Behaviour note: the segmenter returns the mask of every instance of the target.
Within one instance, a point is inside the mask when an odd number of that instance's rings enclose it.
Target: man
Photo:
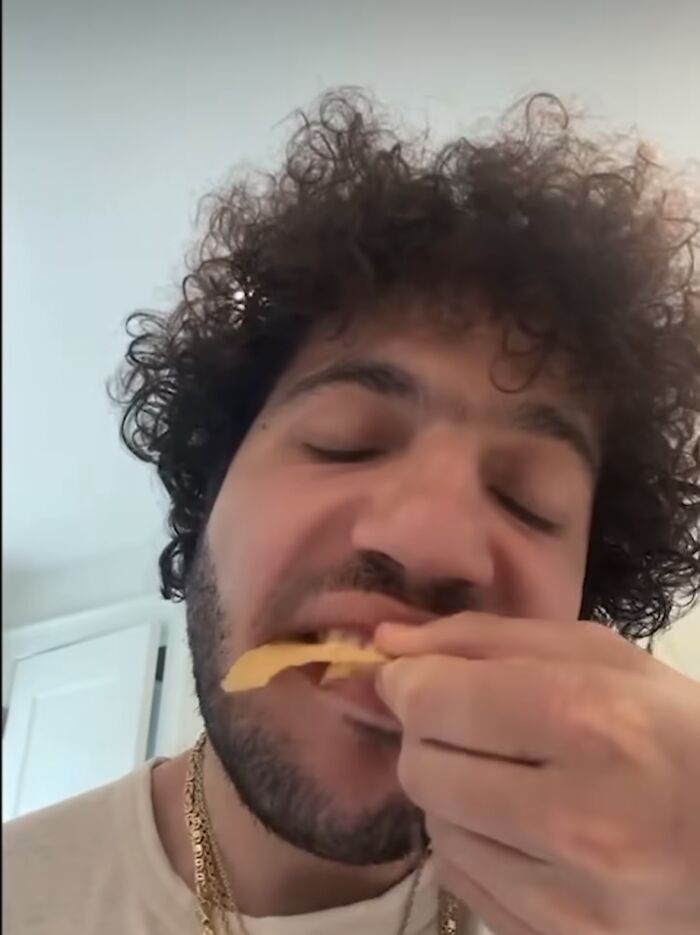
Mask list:
[[[8,934],[192,935],[204,931],[274,935],[488,931],[502,935],[688,935],[700,931],[700,686],[660,663],[634,641],[652,637],[700,587],[700,447],[700,306],[692,259],[694,228],[645,150],[581,138],[556,100],[538,96],[488,140],[459,140],[433,154],[423,142],[399,140],[359,93],[329,93],[292,138],[280,173],[242,182],[215,198],[200,254],[172,316],[136,315],[119,394],[126,407],[122,436],[135,455],[154,464],[171,498],[170,541],[160,561],[165,597],[185,599],[195,678],[207,736],[183,756],[150,765],[116,784],[15,822],[6,832]],[[393,661],[329,684],[320,665],[286,669],[263,688],[229,695],[220,685],[233,662],[254,647],[285,638],[316,642],[338,632],[372,644]]]

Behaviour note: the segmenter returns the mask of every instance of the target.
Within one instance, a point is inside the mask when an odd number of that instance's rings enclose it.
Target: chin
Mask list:
[[[414,850],[423,830],[423,814],[407,799],[398,782],[399,734],[357,720],[333,705],[321,704],[315,694],[296,680],[281,680],[249,695],[214,695],[202,707],[209,738],[242,802],[269,831],[294,846],[328,860],[353,865],[378,864],[398,860]]]
[[[315,782],[342,808],[365,810],[381,807],[385,802],[404,796],[398,781],[397,767],[400,750],[400,734],[377,725],[370,719],[356,719],[332,708],[312,718],[287,709],[279,719],[275,717],[277,736],[285,736],[284,746],[294,753],[294,759],[303,773],[314,778]]]

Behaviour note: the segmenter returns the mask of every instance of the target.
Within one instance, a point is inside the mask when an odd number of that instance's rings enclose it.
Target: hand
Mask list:
[[[404,726],[398,776],[408,796],[425,811],[440,882],[468,904],[498,935],[694,935],[700,934],[700,684],[679,674],[599,624],[519,620],[467,613],[419,627],[385,623],[376,634],[376,647],[397,659],[380,669],[377,689]]]

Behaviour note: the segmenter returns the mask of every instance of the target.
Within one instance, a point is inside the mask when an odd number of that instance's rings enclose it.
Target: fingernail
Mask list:
[[[376,647],[390,655],[398,655],[402,653],[404,649],[412,644],[406,640],[412,640],[416,635],[417,628],[413,625],[401,623],[386,622],[379,625],[375,633],[374,642]]]
[[[402,636],[410,632],[415,628],[411,624],[388,622],[383,622],[377,628],[375,636],[378,636],[389,639]]]

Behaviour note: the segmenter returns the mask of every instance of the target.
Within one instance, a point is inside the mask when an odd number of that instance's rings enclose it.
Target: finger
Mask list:
[[[585,933],[610,930],[605,923],[613,923],[612,914],[607,911],[607,901],[599,891],[590,886],[590,881],[574,877],[564,869],[549,863],[534,860],[511,848],[430,817],[426,823],[436,859],[447,861],[455,875],[461,874],[495,899],[502,902],[517,919],[538,931],[547,932]]]
[[[520,851],[432,816],[427,816],[427,828],[432,850],[436,857],[448,861],[452,867],[483,888],[489,893],[503,899],[511,910],[532,924],[546,922],[546,916],[540,911],[533,915],[533,908],[541,899],[532,900],[534,895],[550,893],[559,885],[562,874],[555,865],[532,857]]]
[[[551,862],[557,859],[556,849],[548,838],[550,822],[547,812],[555,783],[546,768],[529,766],[484,758],[418,741],[404,740],[398,762],[398,778],[407,796],[425,812],[435,818],[498,842],[537,860]]]
[[[609,669],[585,669],[573,664],[549,665],[538,660],[467,660],[453,656],[430,655],[416,658],[402,657],[381,667],[376,676],[377,691],[400,721],[407,736],[429,740],[485,755],[538,763],[580,755],[583,745],[591,742],[595,710],[600,710],[600,720],[604,722],[606,701],[613,693]]]
[[[463,902],[467,907],[469,912],[484,922],[492,932],[501,935],[544,935],[544,933],[533,928],[520,920],[481,886],[448,861],[436,856],[435,861],[436,878],[439,884]]]
[[[555,865],[510,846],[454,824],[429,813],[426,817],[426,828],[433,853],[448,858],[457,867],[471,877],[488,885],[489,876],[496,881],[502,876],[511,884],[517,884],[524,880],[529,884],[550,885],[557,871]],[[479,871],[480,866],[484,872],[482,877]]]
[[[583,663],[587,662],[645,672],[654,661],[647,653],[602,624],[585,621],[566,622],[507,618],[494,615],[467,612],[418,626],[383,622],[376,632],[373,640],[378,649],[390,656],[435,654],[462,655],[472,659],[526,658]]]

